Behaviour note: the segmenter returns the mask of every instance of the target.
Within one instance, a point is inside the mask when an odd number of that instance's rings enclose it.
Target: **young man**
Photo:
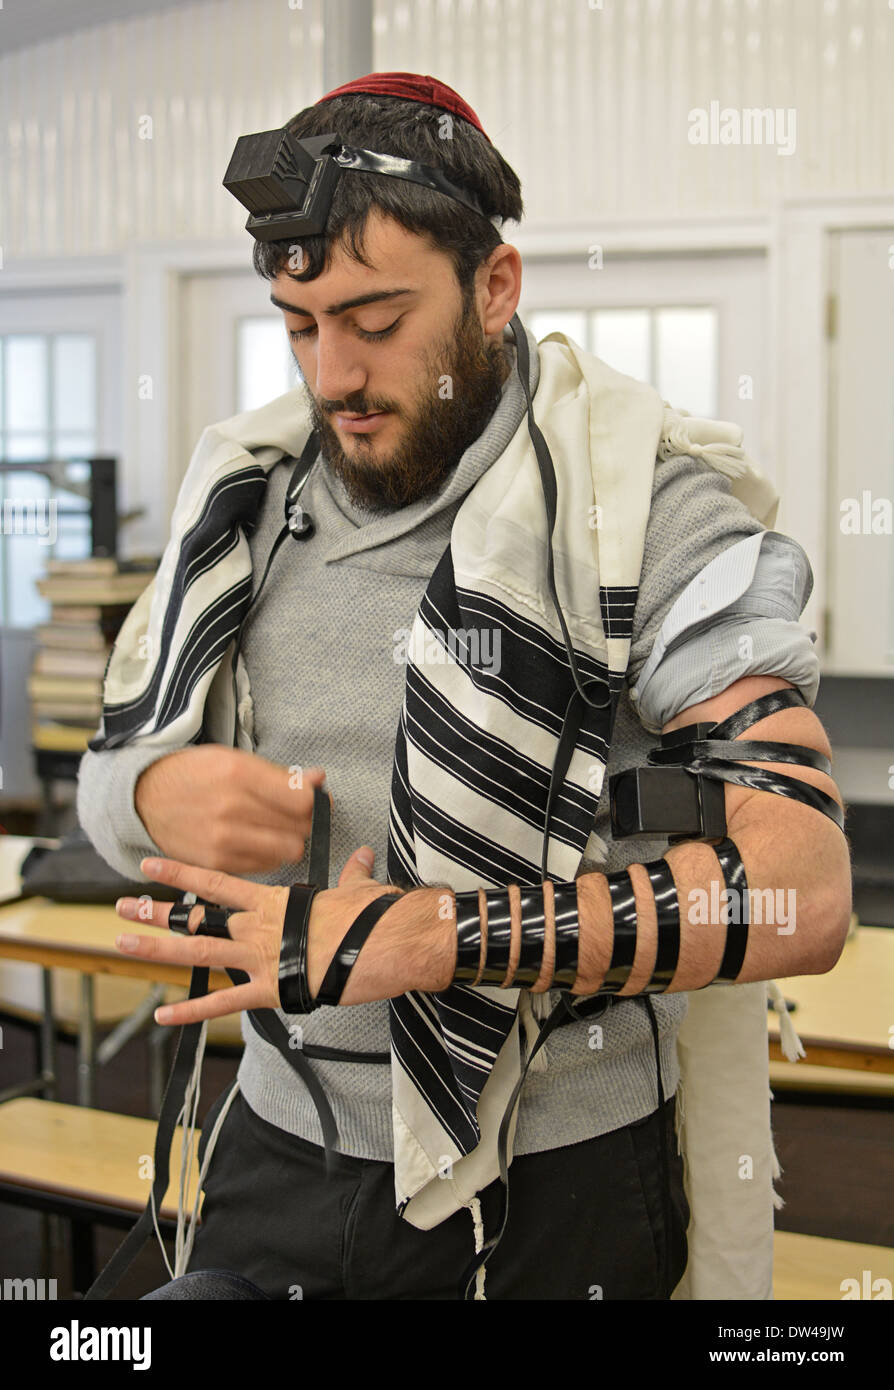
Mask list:
[[[454,193],[346,162],[321,232],[256,242],[255,261],[283,315],[303,384],[271,406],[206,430],[182,489],[159,579],[134,611],[107,676],[104,726],[81,765],[78,814],[97,848],[115,866],[229,907],[228,940],[136,937],[121,947],[146,958],[239,969],[248,982],[161,1012],[165,1024],[280,1006],[289,886],[304,880],[315,787],[329,791],[339,884],[309,901],[304,986],[314,1001],[345,934],[372,900],[413,886],[376,921],[332,1005],[280,1014],[300,1050],[348,1053],[309,1061],[339,1131],[333,1169],[323,1165],[324,1110],[284,1056],[243,1019],[245,1049],[236,1087],[219,1098],[204,1125],[205,1201],[190,1271],[226,1271],[275,1298],[455,1298],[502,1221],[498,1129],[522,1064],[559,989],[610,996],[598,1023],[569,1017],[532,1059],[508,1137],[511,1202],[502,1238],[486,1262],[489,1298],[667,1299],[686,1269],[689,1205],[672,1137],[679,1072],[676,1043],[691,992],[719,978],[748,982],[831,969],[842,948],[851,904],[847,843],[828,811],[841,800],[821,760],[830,750],[811,706],[819,681],[811,640],[797,622],[813,581],[801,547],[765,527],[719,469],[724,451],[695,444],[677,415],[677,447],[664,447],[661,402],[568,343],[538,346],[517,320],[522,260],[494,223],[522,216],[519,182],[459,95],[429,77],[373,73],[299,113],[287,128],[298,140],[334,132],[343,145],[442,171]],[[726,858],[698,838],[673,846],[655,870],[655,838],[611,839],[608,788],[612,772],[645,764],[659,731],[720,722],[757,699],[795,688],[801,705],[764,705],[744,737],[796,745],[803,753],[762,767],[776,782],[725,785]],[[700,919],[685,907],[747,877],[748,891],[795,894],[798,930],[755,915],[745,935],[716,909]],[[572,638],[557,623],[528,398],[552,452],[558,485],[554,575]],[[306,524],[266,568],[311,426],[320,448],[298,503]],[[549,774],[579,677],[570,666],[571,639],[584,685],[575,746],[553,797]],[[197,1276],[175,1281],[156,1297],[239,1297]],[[472,922],[481,903],[481,935],[464,938],[478,968],[459,973],[458,921]],[[120,915],[166,926],[170,907],[126,900]],[[829,798],[826,815],[791,791],[774,794],[788,775]],[[148,634],[149,663],[126,699],[137,632]],[[570,927],[558,904],[574,902],[574,963],[558,974]],[[677,951],[668,959],[668,891],[675,897]],[[228,530],[205,529],[228,494]],[[234,635],[242,621],[235,699],[231,695]],[[539,872],[545,823],[550,875]]]

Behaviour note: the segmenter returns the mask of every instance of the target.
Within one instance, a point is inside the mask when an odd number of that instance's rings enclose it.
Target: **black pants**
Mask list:
[[[430,1231],[418,1230],[396,1215],[392,1164],[336,1154],[333,1174],[325,1173],[322,1149],[263,1121],[238,1094],[223,1125],[207,1175],[201,1223],[189,1270],[233,1271],[275,1299],[459,1299],[461,1277],[475,1254],[472,1213],[464,1208]],[[509,1168],[509,1216],[503,1240],[486,1265],[485,1296],[490,1299],[666,1300],[685,1270],[688,1256],[686,1233],[690,1214],[673,1134],[674,1099],[639,1122],[578,1144],[514,1158]],[[499,1218],[501,1185],[497,1179],[479,1194],[486,1238],[494,1234]],[[670,1230],[666,1230],[659,1145],[665,1142],[670,1180]],[[225,1097],[225,1091],[206,1118],[200,1152]],[[669,1242],[669,1281],[661,1278]],[[163,1297],[178,1297],[175,1286],[168,1285]],[[188,1297],[201,1297],[194,1286]]]

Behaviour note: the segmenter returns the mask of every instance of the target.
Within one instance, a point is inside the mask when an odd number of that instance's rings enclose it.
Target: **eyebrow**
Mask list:
[[[322,311],[326,316],[337,316],[350,309],[385,300],[389,300],[400,296],[418,293],[415,289],[408,287],[369,293],[331,305]],[[276,307],[287,312],[308,317],[314,317],[307,309],[291,304],[271,295],[270,302]]]

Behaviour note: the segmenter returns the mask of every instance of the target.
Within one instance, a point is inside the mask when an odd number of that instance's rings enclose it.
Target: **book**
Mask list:
[[[68,724],[52,721],[37,723],[32,727],[32,746],[38,749],[49,751],[79,751],[86,750],[88,741],[94,737],[98,729],[98,719],[96,724]]]
[[[126,604],[73,604],[53,603],[51,611],[51,624],[56,625],[99,624],[116,632],[129,612],[132,605]]]
[[[108,657],[108,649],[104,647],[96,650],[70,649],[48,647],[37,650],[32,667],[32,674],[44,676],[103,677]]]
[[[122,604],[132,605],[152,580],[153,575],[148,570],[81,577],[58,574],[35,581],[40,595],[54,604],[62,605],[91,603],[95,605]]]
[[[38,627],[35,631],[35,643],[39,649],[90,651],[101,651],[107,653],[111,646],[101,626],[96,623],[85,622],[79,623],[51,623]]]
[[[88,721],[96,721],[97,726],[102,713],[101,700],[98,698],[92,701],[82,700],[73,701],[42,699],[32,699],[31,710],[34,719],[47,719],[61,722],[65,721],[81,725]]]
[[[112,556],[92,556],[77,560],[49,559],[46,567],[48,576],[62,575],[88,577],[113,575],[121,573],[153,572],[157,567],[159,560],[155,557],[141,557],[125,560]]]
[[[102,691],[101,675],[97,677],[31,675],[28,680],[28,691],[33,700],[53,700],[60,699],[69,701],[82,699],[86,701],[101,699]]]

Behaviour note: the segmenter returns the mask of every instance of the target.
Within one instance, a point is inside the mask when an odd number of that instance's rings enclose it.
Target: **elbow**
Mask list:
[[[806,965],[803,973],[824,974],[832,970],[840,958],[848,935],[852,913],[852,879],[849,866],[846,875],[836,874],[826,885],[812,914],[813,929],[811,933],[812,947],[809,961]]]

